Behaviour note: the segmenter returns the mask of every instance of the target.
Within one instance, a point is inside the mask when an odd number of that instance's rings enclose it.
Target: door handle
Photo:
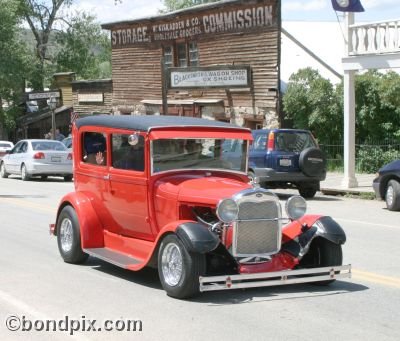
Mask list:
[[[108,174],[106,175],[104,175],[103,178],[105,180],[110,180],[110,175]]]

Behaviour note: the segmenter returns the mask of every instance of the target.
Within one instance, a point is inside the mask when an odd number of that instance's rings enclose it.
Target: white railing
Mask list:
[[[351,55],[389,53],[400,52],[400,19],[391,20],[362,24],[354,24],[349,27],[350,32],[349,47],[349,54]]]

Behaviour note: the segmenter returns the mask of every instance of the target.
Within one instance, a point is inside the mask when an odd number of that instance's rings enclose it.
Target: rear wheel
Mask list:
[[[64,177],[64,181],[68,182],[72,181],[73,176],[71,175],[67,175],[65,176]]]
[[[248,175],[250,182],[253,184],[255,180],[255,176],[256,177],[253,171],[248,171],[247,175]]]
[[[389,210],[394,211],[399,211],[400,209],[400,185],[398,181],[394,180],[390,180],[387,187],[385,197],[386,205]]]
[[[21,170],[21,179],[24,181],[26,181],[30,180],[30,176],[31,177],[27,170],[25,165],[23,164],[22,163]]]
[[[205,273],[206,264],[205,255],[196,253],[190,253],[176,235],[171,234],[165,237],[161,243],[158,258],[158,270],[161,283],[164,289],[169,296],[181,299],[192,297],[199,293],[199,277]]]
[[[314,185],[305,185],[301,184],[298,188],[299,194],[306,199],[310,199],[314,197],[317,191],[317,189],[318,187]]]
[[[0,166],[0,174],[2,178],[7,178],[9,174],[6,172],[4,162],[2,162]]]
[[[313,268],[334,266],[338,266],[342,265],[343,258],[341,245],[332,242],[328,240],[322,238],[318,238],[313,241],[307,254],[303,258],[300,263],[301,268]],[[325,281],[315,282],[315,284],[320,285],[328,285],[336,280],[327,280]]]
[[[85,253],[84,253],[81,246],[80,229],[78,218],[74,209],[70,206],[65,206],[60,213],[57,221],[57,225],[56,229],[57,233],[57,240],[59,251],[61,255],[65,262],[69,263],[78,264],[84,262],[89,256]]]

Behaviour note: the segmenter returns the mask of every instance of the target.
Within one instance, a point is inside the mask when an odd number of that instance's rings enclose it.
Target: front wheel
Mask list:
[[[386,205],[388,209],[388,210],[395,211],[399,211],[400,209],[400,185],[398,181],[394,180],[389,180],[388,185],[385,196]]]
[[[305,268],[314,268],[334,266],[341,266],[342,264],[343,258],[341,245],[322,238],[316,238],[312,243],[308,252],[303,258],[300,263],[300,267]],[[328,285],[336,280],[327,280],[325,281],[316,282],[313,284],[322,285]]]
[[[169,296],[181,299],[192,297],[199,293],[199,277],[205,273],[206,263],[204,254],[192,253],[188,251],[176,235],[171,234],[165,237],[161,243],[158,258],[158,270],[160,279],[162,286]]]
[[[2,178],[7,178],[9,174],[6,171],[5,166],[3,161],[0,166],[0,174]]]
[[[56,229],[57,233],[57,240],[59,251],[62,257],[66,263],[70,263],[77,264],[82,263],[88,258],[87,254],[83,252],[81,245],[80,232],[80,227],[79,223],[78,218],[74,209],[70,206],[65,206],[60,213],[57,221],[57,225]]]

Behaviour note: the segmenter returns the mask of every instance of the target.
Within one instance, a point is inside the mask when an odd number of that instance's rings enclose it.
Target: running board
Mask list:
[[[131,256],[118,252],[108,248],[90,248],[88,249],[83,249],[83,251],[91,256],[95,257],[115,265],[123,268],[127,268],[130,266],[138,264],[142,262],[136,259]]]
[[[348,265],[338,266],[307,269],[291,270],[265,273],[243,274],[219,276],[203,277],[199,278],[201,292],[210,291],[234,289],[273,286],[324,281],[334,280],[340,278],[351,278],[351,264]]]

